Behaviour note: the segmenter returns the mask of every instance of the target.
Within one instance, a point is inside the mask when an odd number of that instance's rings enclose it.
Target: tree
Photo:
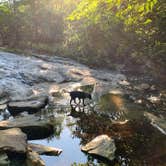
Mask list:
[[[145,0],[141,1],[137,0],[132,1],[128,0],[82,0],[80,4],[77,7],[69,16],[70,23],[73,28],[71,28],[75,33],[76,38],[71,38],[72,48],[77,47],[83,53],[84,57],[92,58],[91,55],[93,55],[94,59],[105,59],[104,64],[110,64],[110,59],[116,59],[121,60],[134,58],[139,59],[145,59],[141,57],[145,57],[151,58],[157,55],[159,60],[164,56],[165,48],[160,47],[165,43],[165,39],[159,34],[166,34],[163,28],[165,25],[164,17],[166,16],[165,9],[165,2],[156,0]],[[79,42],[79,46],[77,45]]]

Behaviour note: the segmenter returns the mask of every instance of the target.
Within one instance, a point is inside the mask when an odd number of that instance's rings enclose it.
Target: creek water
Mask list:
[[[42,118],[49,118],[54,124],[54,134],[48,138],[40,140],[29,140],[29,142],[34,143],[55,147],[62,149],[64,151],[58,156],[48,156],[42,155],[41,157],[45,162],[47,166],[71,166],[69,165],[78,166],[85,165],[104,166],[102,165],[109,166],[125,166],[129,165],[136,166],[164,166],[166,162],[166,136],[164,135],[150,124],[150,123],[144,116],[145,109],[137,105],[132,103],[127,99],[118,95],[106,94],[101,97],[96,106],[86,106],[83,111],[82,108],[76,105],[74,109],[68,106],[56,106],[48,108],[36,114]],[[91,156],[82,152],[80,146],[83,145],[91,140],[96,136],[101,134],[106,134],[112,137],[115,141],[116,149],[115,156],[115,160],[111,162],[103,158],[99,158],[95,156]],[[19,165],[20,161],[14,160],[11,165],[15,166]]]

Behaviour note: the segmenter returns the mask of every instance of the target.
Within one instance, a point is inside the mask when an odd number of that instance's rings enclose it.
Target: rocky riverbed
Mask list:
[[[89,164],[98,165],[102,163],[106,165],[113,165],[117,164],[124,165],[161,165],[165,164],[166,146],[166,125],[165,121],[166,117],[166,90],[162,89],[149,78],[141,79],[133,77],[127,77],[119,72],[104,70],[95,70],[66,58],[62,58],[54,56],[39,55],[27,56],[14,54],[0,51],[0,135],[4,137],[0,137],[0,165],[43,165],[49,166],[58,165],[66,165]],[[70,96],[64,92],[73,90],[78,90],[85,91],[92,94],[93,101],[86,100],[86,106],[75,104],[70,108],[69,102]],[[46,157],[44,155],[54,155],[59,157]],[[82,149],[86,153],[81,152]]]

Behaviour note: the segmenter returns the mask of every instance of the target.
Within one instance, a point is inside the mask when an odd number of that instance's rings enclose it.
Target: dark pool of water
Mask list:
[[[56,108],[50,108],[38,114],[44,118],[50,118],[55,125],[55,130],[54,134],[50,137],[46,139],[40,140],[33,140],[28,142],[30,142],[56,147],[62,149],[63,151],[60,156],[56,157],[52,156],[40,156],[45,162],[47,166],[66,166],[83,164],[101,166],[106,165],[121,166],[125,166],[129,165],[134,166],[164,166],[166,162],[166,136],[161,133],[149,123],[149,121],[144,117],[144,113],[146,110],[139,106],[131,103],[126,99],[118,95],[114,95],[106,94],[101,97],[99,104],[93,107],[85,107],[84,111],[78,107],[74,108],[66,107],[60,109]],[[81,151],[80,146],[86,143],[91,140],[96,136],[101,134],[106,134],[110,136],[115,139],[116,146],[115,159],[113,162],[109,162],[103,159],[90,156],[82,152]]]

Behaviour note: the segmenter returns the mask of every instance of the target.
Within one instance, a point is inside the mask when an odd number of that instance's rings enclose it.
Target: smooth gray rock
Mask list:
[[[112,139],[106,135],[102,135],[98,136],[84,146],[81,147],[81,150],[88,153],[89,154],[96,155],[109,159],[107,160],[112,160],[116,157],[114,155],[116,148],[115,144],[113,139]]]
[[[51,155],[57,156],[61,154],[62,150],[61,149],[53,148],[55,147],[50,147],[43,145],[29,143],[28,146],[29,147],[34,151],[41,155],[45,154],[46,155],[50,155],[53,156]]]
[[[26,134],[22,132],[19,128],[12,128],[14,129],[1,130],[0,133],[0,151],[8,151],[17,153],[21,153],[25,154],[26,153],[27,143],[27,138]]]
[[[7,108],[12,115],[16,115],[21,112],[27,111],[29,113],[34,113],[40,110],[45,107],[48,103],[48,97],[46,96],[42,96],[40,97],[39,95],[39,97],[27,99],[28,100],[16,101],[12,101],[7,104]]]
[[[36,115],[27,115],[29,116],[21,117],[16,117],[15,119],[9,120],[5,120],[0,122],[0,129],[18,128],[21,128],[23,132],[25,132],[27,135],[28,139],[39,139],[48,137],[49,135],[53,133],[53,126],[49,121],[45,120],[40,120],[40,118],[35,116]]]

